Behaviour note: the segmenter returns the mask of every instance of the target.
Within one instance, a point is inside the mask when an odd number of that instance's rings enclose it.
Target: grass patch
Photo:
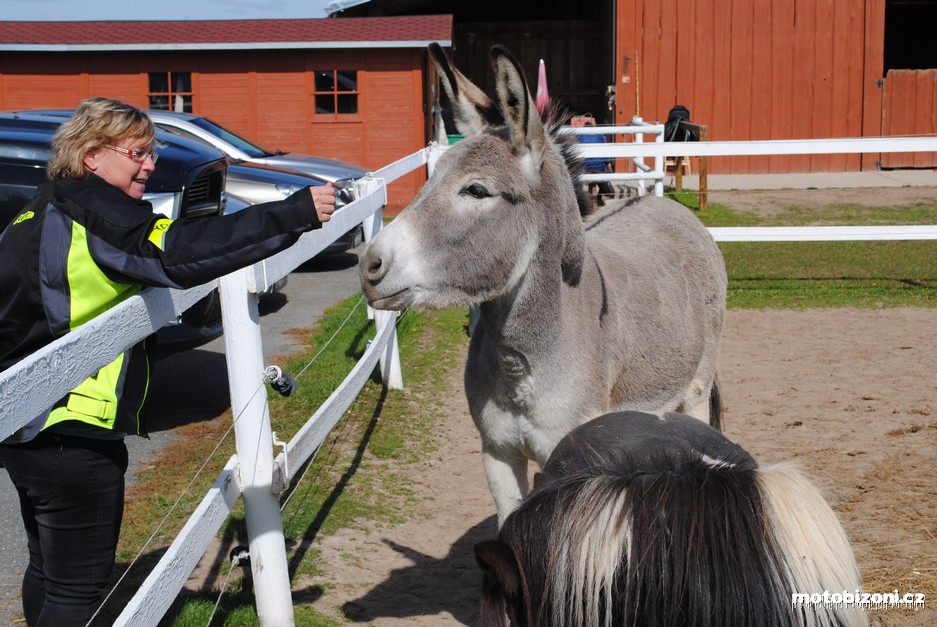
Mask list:
[[[295,611],[296,625],[314,627],[340,624],[333,619],[319,614],[300,598],[311,592],[307,582],[322,571],[321,558],[315,544],[316,537],[354,526],[366,533],[369,523],[398,524],[422,512],[423,497],[414,491],[405,475],[407,465],[419,463],[435,450],[434,427],[443,415],[448,382],[466,342],[467,309],[404,314],[397,326],[405,391],[386,391],[377,370],[310,462],[296,474],[297,479],[281,499],[284,534],[287,542],[289,571],[297,593]],[[303,353],[287,361],[283,368],[297,378],[297,392],[289,398],[269,394],[272,427],[280,439],[288,442],[357,363],[375,332],[361,297],[356,295],[327,311],[318,325],[299,334],[304,343]],[[211,423],[181,427],[180,443],[143,475],[127,504],[119,561],[129,562],[146,541],[157,521],[164,517],[178,495],[231,423],[230,412]],[[248,544],[241,500],[220,533],[220,546],[215,575],[201,591],[184,591],[160,624],[178,627],[207,625],[230,567],[227,556],[233,546]],[[207,468],[164,524],[155,549],[150,549],[133,571],[148,571],[162,555],[234,451],[233,433],[219,449],[217,470]],[[211,625],[258,625],[248,568],[232,573]],[[114,599],[113,619],[141,581],[146,573],[128,579],[123,601]],[[126,562],[115,569],[118,573],[126,569]]]
[[[728,308],[755,308],[798,309],[847,306],[864,308],[908,306],[937,307],[937,269],[932,260],[937,258],[937,241],[855,241],[846,242],[723,242],[719,244],[724,256],[729,280],[727,302]],[[735,227],[766,226],[855,225],[937,224],[937,206],[918,204],[889,207],[868,207],[851,204],[838,204],[816,207],[792,205],[778,215],[766,217],[736,212],[721,204],[709,202],[705,211],[698,211],[698,194],[684,192],[667,194],[695,211],[705,226]]]
[[[926,261],[937,256],[937,241],[874,241],[870,242],[730,242],[720,243],[726,263],[729,280],[727,302],[731,308],[750,308],[801,309],[821,307],[858,307],[862,308],[908,306],[932,307],[937,305],[937,272],[934,265]]]

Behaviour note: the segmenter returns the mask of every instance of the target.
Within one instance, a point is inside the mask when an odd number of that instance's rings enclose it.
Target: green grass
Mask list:
[[[407,312],[398,324],[405,391],[385,391],[375,374],[290,490],[282,513],[294,594],[296,624],[302,627],[330,627],[341,623],[315,612],[310,601],[323,592],[309,581],[325,569],[314,540],[343,528],[357,528],[364,534],[369,523],[398,523],[421,514],[423,499],[405,480],[406,465],[418,463],[434,450],[433,429],[443,411],[441,400],[447,390],[446,383],[465,344],[466,310],[448,310],[422,313]],[[806,243],[721,243],[729,277],[728,306],[734,308],[768,308],[937,306],[937,242],[814,242]],[[331,308],[316,327],[298,333],[306,348],[284,368],[298,377],[298,393],[287,399],[271,395],[271,424],[282,440],[289,440],[351,369],[375,331],[358,296]],[[136,554],[229,425],[232,417],[180,427],[178,442],[141,477],[127,506],[119,556],[124,565]],[[869,208],[844,205],[814,209],[793,206],[770,220],[738,212],[712,202],[706,211],[697,214],[707,226],[742,226],[796,224],[904,224],[937,223],[937,208],[925,206]],[[183,593],[160,624],[181,627],[206,625],[228,572],[227,553],[232,546],[248,544],[240,503],[219,536],[221,548],[211,589]],[[232,572],[211,625],[258,625],[250,582],[239,570]],[[231,436],[214,456],[218,460],[189,488],[178,509],[163,526],[157,545],[167,547],[235,449]],[[161,555],[163,548],[150,549],[136,568],[145,572]],[[692,207],[696,197],[687,193],[681,200]],[[132,588],[140,581],[131,577],[126,587]],[[125,603],[135,590],[122,592]],[[315,363],[303,372],[315,355]]]
[[[859,241],[853,242],[720,242],[729,280],[727,302],[728,308],[756,308],[799,309],[849,306],[866,308],[906,306],[937,307],[937,241]],[[708,226],[775,226],[937,224],[937,205],[918,204],[894,207],[868,207],[851,204],[835,204],[822,207],[790,206],[776,216],[764,217],[736,212],[721,204],[709,203],[705,211],[698,211],[698,197],[693,194],[672,194],[679,201],[696,210],[701,221]]]
[[[937,268],[927,260],[937,259],[937,242],[928,241],[824,242],[743,242],[721,243],[729,278],[727,301],[730,308],[754,308],[799,309],[825,307],[859,307],[863,308],[907,306],[934,307],[937,303]]]
[[[407,465],[420,463],[436,448],[432,430],[441,417],[449,379],[466,340],[467,311],[448,310],[424,313],[406,312],[397,324],[405,391],[384,390],[377,370],[310,463],[295,475],[299,477],[281,499],[284,534],[287,542],[290,577],[293,582],[296,624],[302,627],[336,626],[335,620],[317,613],[304,599],[317,597],[322,590],[308,583],[324,567],[313,540],[342,528],[365,526],[363,521],[396,524],[421,515],[423,499],[403,476]],[[305,344],[304,353],[287,362],[284,369],[297,376],[297,393],[288,398],[270,395],[271,426],[281,439],[288,441],[340,383],[362,355],[375,330],[358,295],[327,311],[318,326],[300,333]],[[211,625],[258,625],[249,581],[242,581],[241,571],[235,571],[225,590]],[[207,624],[219,594],[218,588],[182,594],[160,624],[184,627]],[[224,557],[233,545],[248,545],[241,503],[221,532]],[[142,544],[142,532],[131,533],[134,539],[122,538],[126,558]],[[216,585],[225,578],[230,567],[220,559]],[[192,510],[176,515],[181,524]],[[188,462],[176,460],[180,464],[194,474]],[[170,540],[175,534],[167,530],[165,537]],[[203,456],[211,443],[203,443]]]

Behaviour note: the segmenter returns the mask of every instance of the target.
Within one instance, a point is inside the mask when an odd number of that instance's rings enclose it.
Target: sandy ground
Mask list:
[[[729,311],[724,335],[720,374],[724,392],[726,432],[763,462],[796,459],[821,488],[840,517],[855,548],[866,591],[872,592],[915,592],[927,594],[928,606],[924,611],[884,610],[872,613],[876,625],[934,625],[937,615],[932,606],[937,578],[937,491],[933,473],[937,436],[937,310],[891,309],[887,310],[816,310],[803,312]],[[425,516],[398,526],[347,530],[320,541],[328,570],[318,582],[326,592],[313,603],[322,612],[374,625],[476,625],[481,580],[473,558],[472,545],[495,532],[494,511],[481,469],[479,440],[463,397],[460,372],[452,376],[448,416],[439,436],[439,449],[434,458],[413,470],[413,481],[430,495]]]
[[[813,207],[838,204],[854,204],[867,207],[885,207],[899,205],[920,205],[933,207],[937,202],[937,188],[921,186],[917,187],[845,188],[800,190],[796,189],[743,191],[739,190],[730,190],[710,191],[709,196],[710,202],[727,205],[736,211],[756,214],[764,216],[774,216],[799,207]]]
[[[795,459],[823,490],[852,540],[867,592],[923,593],[928,597],[925,610],[885,609],[869,612],[874,625],[937,624],[937,487],[934,482],[937,435],[937,310],[913,309],[854,310],[842,309],[803,311],[728,311],[720,364],[726,433],[763,462]],[[438,435],[439,449],[433,458],[412,469],[413,482],[429,495],[424,516],[400,525],[350,529],[319,541],[327,571],[311,585],[324,587],[320,597],[295,602],[311,602],[321,612],[346,620],[382,626],[476,624],[481,578],[473,560],[472,545],[495,533],[494,510],[481,469],[479,440],[464,399],[460,370],[452,373],[447,417]],[[810,190],[810,202],[896,204],[895,190]],[[784,205],[786,191],[748,204],[768,212]],[[933,200],[935,191],[905,190],[910,196]],[[752,196],[726,192],[741,208]]]

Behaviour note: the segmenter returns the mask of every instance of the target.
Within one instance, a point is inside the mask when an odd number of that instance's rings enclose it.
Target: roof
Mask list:
[[[452,15],[419,16],[395,17],[196,21],[0,22],[0,51],[45,51],[54,52],[131,50],[135,51],[314,48],[353,48],[424,47],[433,41],[451,47]]]

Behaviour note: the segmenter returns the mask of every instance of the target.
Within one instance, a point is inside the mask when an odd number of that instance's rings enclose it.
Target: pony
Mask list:
[[[608,203],[595,213],[579,182],[575,138],[541,121],[520,65],[506,49],[494,45],[490,55],[496,78],[497,104],[455,68],[437,43],[429,48],[463,139],[449,148],[413,201],[369,242],[359,261],[360,283],[369,304],[376,309],[437,308],[479,305],[480,315],[470,342],[464,380],[470,412],[481,436],[483,464],[500,523],[528,491],[528,459],[544,464],[558,441],[578,424],[613,410],[683,411],[705,421],[718,419],[718,396],[714,384],[725,305],[726,277],[722,255],[711,236],[689,209],[669,199],[654,197]]]
[[[790,463],[760,466],[746,451],[697,419],[684,414],[609,413],[576,428],[561,441],[535,481],[535,488],[503,524],[497,538],[475,544],[476,559],[483,571],[483,596],[480,624],[491,626],[723,626],[727,625],[800,626],[866,625],[868,617],[854,606],[823,604],[796,606],[794,593],[848,592],[859,596],[859,576],[852,548],[834,512],[811,482]]]

